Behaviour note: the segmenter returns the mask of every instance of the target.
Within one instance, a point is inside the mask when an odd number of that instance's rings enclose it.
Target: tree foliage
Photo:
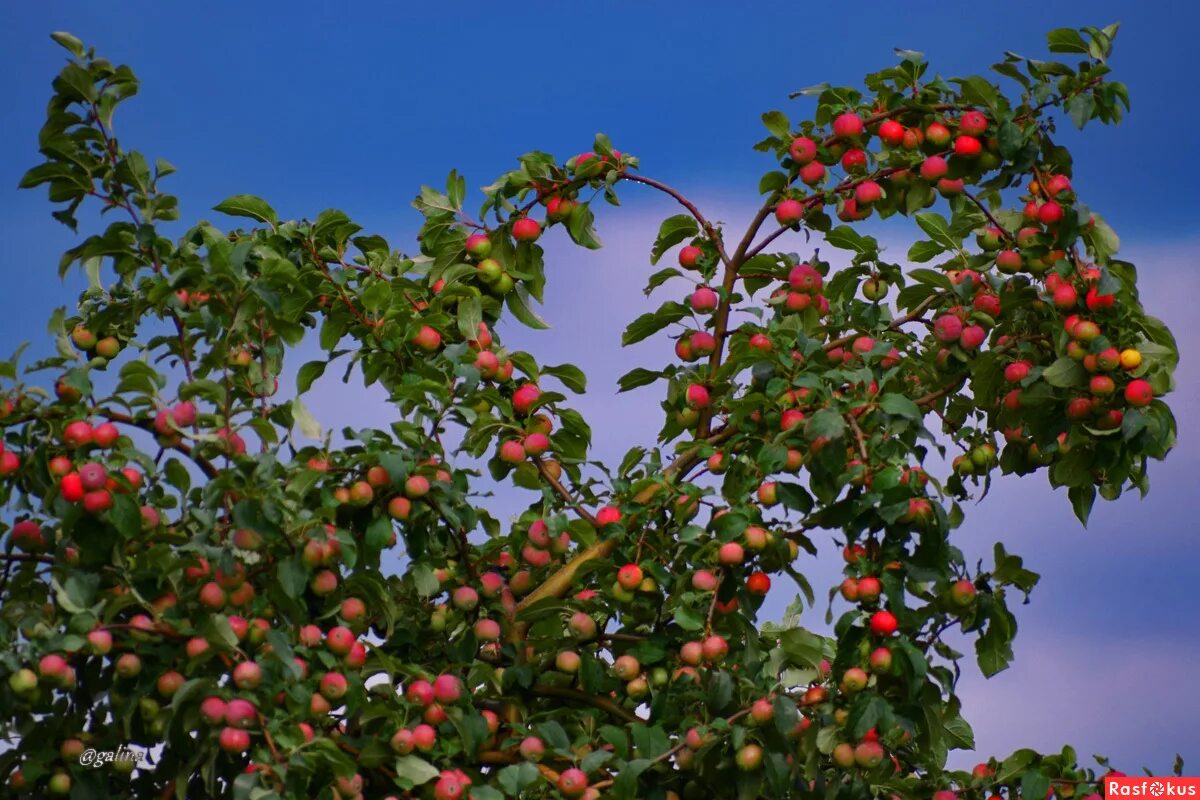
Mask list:
[[[994,474],[1045,472],[1085,523],[1095,498],[1148,489],[1147,459],[1162,459],[1174,443],[1174,419],[1165,403],[1178,353],[1170,332],[1138,303],[1135,266],[1117,258],[1118,236],[1073,188],[1071,154],[1056,142],[1056,124],[1117,123],[1129,106],[1125,85],[1108,79],[1114,27],[1051,31],[1048,45],[1071,63],[1006,55],[991,77],[938,78],[915,51],[856,87],[817,86],[796,94],[816,105],[802,122],[771,110],[759,149],[775,163],[758,184],[764,203],[743,236],[729,236],[679,191],[641,173],[639,161],[598,135],[591,151],[565,160],[534,151],[485,189],[482,208],[467,210],[466,179],[451,171],[444,188],[423,187],[413,204],[424,217],[417,252],[408,256],[332,208],[306,220],[281,220],[267,200],[239,193],[174,241],[164,234],[179,205],[161,186],[174,167],[123,146],[113,117],[138,81],[66,33],[53,36],[72,56],[57,78],[38,144],[45,158],[20,185],[47,186],[57,219],[73,228],[84,203],[113,219],[64,255],[58,273],[81,268],[91,281],[75,308],[51,319],[58,352],[22,371],[17,358],[0,365],[3,519],[0,710],[13,747],[0,755],[10,789],[31,796],[427,797],[927,797],[937,789],[974,797],[1083,793],[1097,779],[1073,754],[1022,750],[967,773],[946,770],[947,752],[974,746],[955,691],[961,656],[939,638],[954,627],[973,637],[978,668],[990,676],[1010,664],[1017,623],[1010,606],[1039,580],[999,543],[992,564],[968,565],[953,540],[967,498],[985,493]],[[626,327],[623,343],[670,335],[680,360],[629,371],[619,388],[663,386],[660,439],[607,466],[588,459],[592,432],[570,397],[587,389],[583,370],[505,348],[494,328],[504,315],[535,329],[547,279],[540,238],[562,232],[581,247],[598,248],[592,208],[632,182],[670,195],[683,209],[663,222],[649,261],[675,260],[647,280],[676,294]],[[386,429],[353,428],[354,390],[346,390],[349,427],[326,433],[301,399],[327,372],[385,390],[398,418]],[[820,605],[801,568],[822,529],[844,539],[845,576],[832,639],[800,625]],[[908,215],[923,237],[899,260],[856,223]],[[818,232],[849,266],[771,248],[790,231]],[[764,594],[781,577],[799,587],[784,625],[757,624]],[[530,499],[518,519],[495,520],[479,499],[495,483]],[[80,752],[148,748],[150,761],[87,769]],[[294,374],[298,396],[279,397],[279,379]]]

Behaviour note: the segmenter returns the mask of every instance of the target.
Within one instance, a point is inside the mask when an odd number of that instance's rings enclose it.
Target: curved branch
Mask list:
[[[649,186],[667,194],[684,206],[700,225],[706,235],[714,244],[722,261],[728,267],[732,261],[724,250],[723,243],[718,232],[693,203],[680,192],[672,187],[654,179],[639,175],[622,174],[621,179]]]
[[[913,309],[908,313],[894,320],[888,325],[887,330],[895,330],[908,323],[917,320],[930,307],[943,298],[943,292],[937,292],[924,299]],[[846,335],[830,341],[823,346],[823,350],[827,352],[838,347],[843,347],[853,341],[859,334],[855,333]]]
[[[596,519],[578,500],[562,482],[550,474],[542,460],[536,459],[534,463],[540,475],[563,500],[569,505],[586,521],[593,526],[597,525]]]
[[[590,695],[580,691],[563,687],[541,686],[534,686],[528,692],[539,697],[561,699],[593,707],[606,712],[628,723],[635,724],[644,721],[612,700],[601,696]]]

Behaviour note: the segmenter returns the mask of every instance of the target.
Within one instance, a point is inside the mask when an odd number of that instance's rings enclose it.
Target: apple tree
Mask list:
[[[1118,122],[1130,104],[1125,85],[1108,79],[1113,27],[1052,30],[1048,47],[1065,61],[1006,55],[987,77],[940,78],[911,50],[857,88],[820,86],[799,92],[808,117],[766,112],[761,206],[744,233],[726,232],[680,191],[644,174],[638,159],[598,135],[590,151],[566,159],[530,151],[469,209],[465,178],[452,171],[443,190],[424,186],[413,204],[425,220],[410,255],[335,211],[284,221],[263,198],[237,193],[215,207],[221,219],[178,228],[179,201],[162,188],[173,167],[124,146],[115,113],[138,90],[136,77],[62,32],[52,37],[67,50],[38,140],[43,159],[20,184],[47,187],[56,219],[75,229],[80,209],[99,210],[107,223],[64,254],[57,271],[82,270],[89,288],[50,321],[58,349],[35,364],[0,363],[0,600],[0,701],[7,791],[20,796],[419,798],[1028,798],[1093,794],[1098,776],[1068,749],[987,759],[969,773],[946,768],[949,750],[974,748],[955,690],[962,657],[941,637],[961,631],[987,676],[1011,662],[1015,605],[1039,579],[999,543],[990,563],[969,564],[954,543],[966,499],[983,495],[996,475],[1044,473],[1085,523],[1095,500],[1148,489],[1147,463],[1172,449],[1175,422],[1165,403],[1178,353],[1170,331],[1139,304],[1134,265],[1117,258],[1118,236],[1086,201],[1056,127]],[[646,290],[668,298],[624,329],[625,345],[657,336],[675,343],[669,362],[630,370],[618,388],[657,394],[663,419],[659,439],[606,466],[588,457],[592,431],[570,399],[587,388],[583,370],[504,346],[496,323],[546,327],[533,309],[559,270],[545,263],[541,240],[556,235],[595,249],[594,209],[630,185],[667,194],[681,206],[657,233]],[[386,391],[396,418],[387,429],[355,427],[357,389],[345,388],[345,428],[324,434],[302,398],[326,374]],[[816,555],[844,559],[845,580],[828,594],[833,637],[818,635],[822,606],[802,569]],[[899,215],[913,220],[921,238],[896,262],[860,224]],[[494,488],[529,501],[517,518],[495,519],[482,498]],[[757,620],[770,588],[796,597],[779,625]],[[146,759],[86,767],[84,753],[142,748]]]

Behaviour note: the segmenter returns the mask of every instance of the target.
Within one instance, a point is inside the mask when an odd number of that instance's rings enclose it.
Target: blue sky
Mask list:
[[[1122,235],[1124,257],[1139,263],[1145,304],[1174,327],[1184,354],[1173,404],[1180,419],[1180,445],[1167,463],[1153,466],[1150,498],[1099,505],[1086,532],[1040,478],[1004,482],[969,514],[958,543],[980,557],[1000,538],[1044,576],[1031,605],[1020,609],[1015,667],[986,683],[967,670],[962,693],[982,751],[1001,753],[1026,744],[1053,750],[1070,741],[1085,755],[1104,752],[1125,769],[1166,769],[1177,750],[1197,766],[1195,719],[1200,710],[1200,689],[1187,673],[1200,659],[1200,603],[1194,590],[1200,554],[1191,500],[1200,466],[1194,300],[1200,293],[1195,265],[1200,207],[1186,159],[1196,150],[1200,108],[1180,86],[1193,72],[1191,35],[1200,12],[1184,3],[1036,3],[912,5],[903,19],[867,4],[848,14],[844,6],[770,2],[743,6],[723,3],[524,3],[519,11],[492,3],[358,5],[291,2],[178,4],[57,2],[13,5],[0,32],[0,67],[8,77],[0,149],[0,235],[8,268],[0,303],[0,352],[41,337],[49,310],[74,298],[76,278],[64,289],[53,276],[59,253],[77,240],[49,217],[44,193],[15,190],[21,172],[36,162],[36,134],[62,54],[47,38],[49,30],[69,29],[114,61],[129,63],[144,81],[141,96],[123,111],[118,130],[126,143],[178,166],[170,184],[190,222],[232,193],[258,193],[290,217],[336,206],[406,250],[420,221],[409,204],[421,183],[440,183],[452,166],[480,186],[513,164],[513,156],[536,147],[565,157],[588,148],[595,131],[608,132],[617,147],[642,157],[643,172],[685,189],[718,219],[734,224],[749,217],[767,160],[749,147],[763,136],[759,113],[777,107],[798,118],[804,109],[785,94],[813,83],[847,84],[893,61],[892,47],[923,50],[943,75],[982,71],[1006,50],[1042,57],[1045,30],[1122,20],[1112,65],[1131,90],[1133,111],[1123,126],[1061,134],[1076,153],[1075,187]],[[589,360],[592,392],[580,404],[598,432],[596,455],[612,457],[653,435],[654,392],[612,398],[615,377],[634,364],[658,363],[669,355],[660,343],[620,351],[619,330],[646,302],[640,293],[657,220],[675,209],[628,186],[623,209],[608,209],[598,224],[607,249],[583,254],[550,241],[548,317],[557,334],[510,336],[548,363]],[[346,419],[345,395],[326,381],[309,404],[326,425]],[[809,570],[817,585],[834,581],[838,565],[827,560]],[[382,425],[389,411],[377,402],[365,414]],[[889,227],[882,238],[904,247],[906,233]]]

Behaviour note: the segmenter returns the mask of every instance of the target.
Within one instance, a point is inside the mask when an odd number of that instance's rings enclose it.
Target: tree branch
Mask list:
[[[643,722],[641,718],[606,697],[591,695],[577,690],[564,687],[544,686],[534,686],[528,691],[533,695],[546,698],[557,698],[593,707],[604,711],[628,723],[635,724]]]

